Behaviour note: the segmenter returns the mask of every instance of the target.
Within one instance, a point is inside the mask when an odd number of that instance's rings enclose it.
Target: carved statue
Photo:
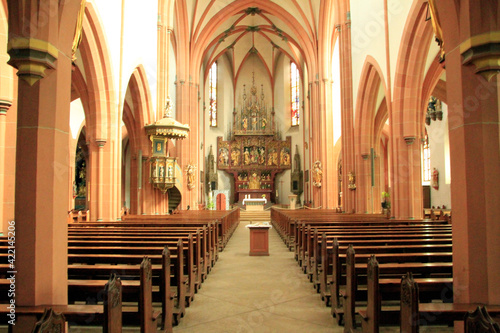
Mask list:
[[[221,148],[219,152],[219,157],[218,159],[219,165],[227,166],[228,164],[229,158],[228,154],[228,150],[225,148]]]
[[[253,172],[250,177],[249,184],[249,188],[252,189],[259,189],[260,187],[260,178],[257,174],[256,172]]]
[[[250,163],[250,154],[249,149],[245,148],[243,155],[244,163],[243,161],[244,165],[249,165]]]
[[[164,168],[163,164],[160,164],[159,167],[159,177],[162,178],[164,177]]]
[[[233,166],[237,166],[239,165],[240,155],[240,151],[239,149],[235,149],[231,151],[231,158],[232,164]]]
[[[195,186],[195,175],[196,167],[193,165],[189,164],[186,166],[187,184],[188,189],[193,189]]]
[[[283,148],[280,153],[280,164],[283,165],[287,166],[290,165],[290,155],[286,149],[284,148]]]
[[[348,174],[348,188],[351,190],[355,190],[356,188],[355,179],[355,175],[353,171],[350,171]]]
[[[434,189],[437,190],[439,189],[439,171],[435,168],[434,168],[432,173],[431,184]]]
[[[322,169],[322,165],[320,161],[316,161],[315,163],[314,161],[312,173],[314,174],[312,175],[313,181],[313,185],[317,187],[321,187],[322,183],[322,176],[323,172]]]
[[[276,165],[277,167],[278,163],[278,152],[273,148],[272,148],[269,153],[268,158],[268,164],[269,166]]]
[[[166,105],[164,111],[164,117],[167,118],[172,118],[173,114],[173,106],[171,102],[171,100],[169,96],[167,96],[166,101]]]
[[[258,164],[260,165],[264,165],[265,163],[265,147],[260,147],[258,151],[259,151]]]

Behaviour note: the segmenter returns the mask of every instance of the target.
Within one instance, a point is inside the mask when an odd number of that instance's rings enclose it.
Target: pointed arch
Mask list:
[[[433,33],[431,22],[425,20],[427,8],[427,3],[423,1],[414,1],[406,21],[398,55],[395,73],[393,101],[391,111],[391,137],[392,147],[391,160],[392,170],[391,177],[393,205],[393,214],[397,217],[408,217],[421,218],[423,214],[423,201],[421,187],[421,152],[420,137],[423,126],[423,120],[421,108],[423,87],[425,72],[425,65]]]
[[[378,200],[376,200],[379,187],[379,181],[381,177],[377,172],[381,168],[372,167],[371,153],[377,154],[380,148],[378,139],[383,125],[382,119],[387,116],[387,108],[385,102],[388,95],[388,88],[383,77],[382,71],[376,60],[372,56],[367,56],[364,63],[357,98],[355,118],[355,137],[359,139],[355,142],[355,154],[357,163],[358,183],[356,194],[356,199],[357,203],[356,208],[360,213],[371,213],[378,209]],[[379,93],[382,88],[385,97],[381,100],[381,105],[376,105],[379,101]],[[369,191],[374,187],[376,191]],[[372,175],[372,170],[376,173]],[[376,182],[372,183],[376,178]],[[381,108],[382,105],[386,106]]]

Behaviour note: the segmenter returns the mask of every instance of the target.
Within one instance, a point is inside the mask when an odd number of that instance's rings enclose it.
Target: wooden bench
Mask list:
[[[51,305],[29,306],[16,306],[16,314],[17,318],[15,326],[9,325],[9,332],[15,333],[28,331],[37,321],[41,323],[47,318],[47,309],[51,309],[55,313],[60,313],[65,327],[67,323],[71,325],[76,324],[87,324],[102,325],[103,332],[112,333],[122,332],[122,312],[121,283],[119,279],[116,275],[112,275],[104,287],[105,292],[103,305]],[[0,310],[2,319],[0,322],[7,325],[4,318],[9,313],[9,309],[7,305],[1,305]],[[125,307],[123,314],[128,315],[132,312],[137,312],[137,307]],[[166,328],[165,332],[171,332],[171,325],[168,331]]]
[[[180,318],[184,315],[185,310],[184,302],[185,298],[184,289],[176,287],[176,290],[172,290],[170,286],[170,278],[163,278],[170,275],[170,256],[167,246],[162,253],[163,268],[162,269],[162,279],[159,290],[161,294],[162,302],[162,325],[166,331],[170,331],[174,322],[177,323]],[[69,322],[80,324],[86,324],[95,323],[99,324],[103,322],[103,314],[101,306],[93,305],[70,304],[65,306],[59,306],[56,310],[65,314]],[[144,256],[138,271],[141,280],[137,281],[125,280],[120,282],[121,288],[120,294],[123,295],[123,291],[132,296],[131,300],[136,302],[140,299],[139,306],[143,302],[148,302],[152,303],[152,296],[148,296],[143,300],[140,295],[144,292],[143,282],[151,284],[153,275],[150,264],[151,262],[148,257],[149,267],[144,265]],[[87,294],[101,295],[105,281],[99,280],[69,280],[68,283],[69,294],[78,295],[85,300]],[[138,311],[138,307],[125,307],[123,313],[129,324],[138,324],[141,317]],[[23,311],[32,315],[36,313],[40,314],[43,309],[39,307],[28,307]],[[4,290],[8,281],[2,280],[0,284]],[[150,278],[146,281],[142,281],[145,274]],[[178,246],[182,248],[182,243],[179,239]],[[153,290],[153,285],[147,288]],[[106,291],[103,300],[106,301]],[[183,277],[178,277],[179,281]],[[180,263],[182,265],[182,256]],[[121,302],[122,296],[119,297]]]
[[[151,261],[145,256],[140,267],[140,295],[139,310],[141,326],[141,332],[148,333],[156,333],[157,329],[157,323],[160,312],[153,310],[152,301],[152,276]]]
[[[408,240],[417,245],[421,245],[423,243],[427,244],[427,240],[441,240],[446,239],[445,243],[451,245],[451,230],[429,230],[426,228],[413,228],[410,230],[400,230],[396,228],[387,227],[386,229],[374,231],[367,230],[363,235],[357,232],[353,233],[348,230],[340,231],[324,231],[322,235],[319,234],[318,229],[315,229],[314,234],[308,236],[307,243],[300,255],[299,263],[305,272],[310,275],[310,279],[316,284],[319,283],[317,273],[317,267],[321,260],[321,244],[324,237],[331,240],[335,237],[346,242],[361,241],[360,243],[364,243],[371,244],[375,241],[379,241],[379,244],[396,246],[409,244]],[[416,252],[410,246],[407,252]],[[435,246],[439,251],[440,246]]]
[[[385,277],[393,275],[401,276],[410,270],[425,275],[433,271],[439,273],[439,277],[421,277],[417,279],[420,283],[427,301],[433,300],[452,301],[452,283],[451,266],[445,263],[441,267],[440,263],[430,266],[425,263],[412,263],[403,265],[379,265],[377,270],[384,272]],[[362,297],[366,300],[368,296],[364,293],[360,293],[357,286],[358,282],[370,285],[369,277],[363,281],[359,277],[367,277],[370,275],[362,275],[357,269],[354,247],[349,246],[346,255],[346,289],[339,292],[344,301],[344,306],[342,310],[336,308],[332,308],[338,321],[342,322],[342,317],[345,318],[344,322],[347,329],[355,328],[355,302]],[[388,278],[378,279],[378,288],[384,300],[399,299],[400,278]],[[370,295],[370,290],[366,293]]]
[[[447,323],[450,325],[454,322],[464,321],[464,326],[465,332],[500,332],[500,328],[498,324],[494,322],[490,314],[496,317],[500,317],[500,306],[469,303],[419,303],[419,285],[418,280],[413,278],[412,273],[407,273],[401,280],[401,292],[400,307],[394,307],[393,311],[387,314],[394,317],[399,315],[401,332],[418,332],[419,326],[424,325],[440,323]],[[369,321],[370,314],[364,320]],[[377,320],[372,315],[372,319]]]

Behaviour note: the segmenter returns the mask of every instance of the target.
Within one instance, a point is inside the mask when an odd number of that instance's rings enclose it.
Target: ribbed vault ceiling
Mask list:
[[[293,17],[300,26],[302,41],[306,39],[312,45],[316,45],[318,26],[318,20],[321,0],[271,0],[269,8],[264,9],[259,7],[255,1],[244,1],[245,9],[233,12],[225,18],[222,13],[227,12],[228,6],[234,6],[235,2],[242,3],[242,0],[193,0],[186,1],[191,39],[193,43],[198,43],[202,40],[201,36],[208,32],[210,36],[209,42],[203,45],[205,51],[203,60],[207,67],[221,56],[226,55],[233,65],[235,79],[241,67],[251,54],[257,54],[269,72],[273,77],[275,59],[283,53],[300,66],[304,63],[304,55],[303,47],[300,43],[301,39],[291,25],[278,17]],[[215,18],[222,19],[222,24],[215,27],[211,23]]]

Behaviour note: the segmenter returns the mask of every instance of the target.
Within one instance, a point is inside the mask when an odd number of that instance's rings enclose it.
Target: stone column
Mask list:
[[[18,305],[63,304],[67,303],[67,203],[69,185],[68,178],[68,155],[69,115],[71,80],[71,59],[62,54],[57,61],[57,69],[40,81],[19,80],[19,93],[17,131],[15,215],[16,225],[16,255],[17,281],[16,299]],[[43,42],[49,49],[53,47],[49,42]]]
[[[103,217],[104,189],[104,148],[106,141],[104,140],[95,141],[98,147],[97,154],[98,163],[97,178],[97,208],[96,221],[103,221]]]
[[[443,33],[447,82],[447,92],[451,174],[451,198],[453,226],[453,276],[454,303],[473,302],[488,304],[500,304],[500,290],[497,285],[500,278],[500,195],[500,144],[499,85],[500,57],[498,53],[500,23],[497,18],[497,4],[482,0],[476,1],[466,0],[459,3],[451,1],[435,1]]]
[[[453,211],[454,287],[455,302],[479,302],[487,304],[500,304],[500,293],[497,282],[500,277],[500,225],[499,221],[500,211],[500,162],[498,96],[498,77],[489,82],[476,73],[473,65],[462,65],[462,57],[458,49],[446,54],[447,78],[447,87],[449,106],[449,133],[450,143],[452,207]]]
[[[353,111],[352,62],[350,13],[347,8],[339,15],[342,19],[341,24],[338,24],[336,28],[339,33],[339,39],[341,71],[341,95],[342,113],[341,117],[342,125],[342,182],[343,210],[350,213],[356,209],[356,199],[355,190],[350,190],[348,187],[349,182],[348,175],[351,171],[356,175],[355,164],[355,158],[354,153],[355,149],[353,119]]]

